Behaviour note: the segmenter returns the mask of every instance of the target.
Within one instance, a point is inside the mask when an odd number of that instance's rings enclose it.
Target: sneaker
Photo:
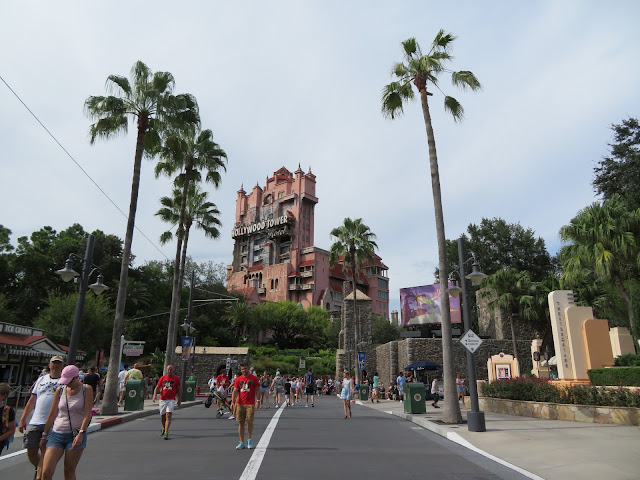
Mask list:
[[[229,418],[229,420],[234,420],[235,418],[235,416],[231,415]]]
[[[165,432],[163,436],[164,440],[168,440],[169,439],[168,434],[168,432]]]
[[[247,444],[247,449],[251,449],[253,448],[253,444],[252,439],[248,439]]]
[[[305,405],[305,408],[308,408],[308,405]]]
[[[160,433],[160,436],[164,436],[165,435],[165,431],[163,428]]]
[[[311,407],[314,407],[314,404],[312,402]]]
[[[236,446],[236,450],[240,450],[245,448],[245,446],[243,442],[238,442],[240,443]]]

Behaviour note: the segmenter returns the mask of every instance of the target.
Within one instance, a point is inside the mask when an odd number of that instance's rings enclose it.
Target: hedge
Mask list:
[[[482,384],[481,393],[487,397],[516,400],[568,404],[604,406],[632,407],[640,408],[640,392],[622,387],[622,386],[609,388],[592,385],[578,385],[567,387],[557,387],[545,379],[519,377],[514,379],[496,381],[489,383]]]
[[[630,366],[628,367],[622,367],[595,369],[588,370],[588,375],[590,380],[593,385],[606,386],[640,386],[640,367],[636,366]]]

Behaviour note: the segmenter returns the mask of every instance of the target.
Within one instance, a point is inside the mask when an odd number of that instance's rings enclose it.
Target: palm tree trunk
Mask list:
[[[438,248],[441,309],[444,387],[445,391],[444,406],[442,420],[446,423],[462,423],[462,418],[456,392],[455,373],[453,362],[453,352],[449,297],[446,291],[448,279],[446,251],[446,243],[437,155],[435,141],[428,103],[428,95],[425,87],[420,89],[421,101],[428,142],[431,178],[437,238]]]
[[[190,168],[187,168],[185,172],[182,196],[178,225],[177,236],[176,254],[174,262],[174,271],[172,289],[172,297],[170,311],[170,316],[167,334],[166,356],[165,358],[164,373],[168,365],[173,365],[175,357],[175,351],[177,335],[178,315],[181,296],[180,266],[182,245],[184,230],[184,219],[186,207],[186,200],[189,183]]]
[[[144,117],[138,119],[138,129],[130,201],[130,206],[124,244],[116,306],[116,310],[112,335],[108,370],[106,380],[105,392],[101,409],[101,415],[114,415],[118,413],[118,374],[121,360],[120,356],[121,338],[124,328],[124,315],[126,303],[127,284],[132,242],[135,224],[140,177],[141,164],[144,148],[143,144],[148,125],[148,119]]]
[[[513,353],[514,358],[517,358],[517,348],[516,337],[513,318],[513,314],[510,313],[509,315],[512,339]]]

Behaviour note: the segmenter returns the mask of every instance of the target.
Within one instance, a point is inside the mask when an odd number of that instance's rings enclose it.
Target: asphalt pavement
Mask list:
[[[204,475],[223,479],[258,480],[277,479],[377,478],[425,479],[522,480],[526,477],[502,465],[412,423],[401,420],[385,412],[353,404],[353,418],[343,419],[342,401],[332,395],[316,398],[315,406],[306,408],[303,404],[257,411],[253,438],[256,449],[237,451],[237,423],[226,416],[217,419],[213,408],[207,410],[201,405],[178,409],[175,413],[168,442],[159,437],[160,423],[157,415],[142,416],[92,433],[77,471],[78,478],[105,479],[137,478],[170,479],[186,475]],[[24,455],[15,455],[11,461],[0,460],[0,477],[10,479],[31,479],[33,470]],[[53,479],[63,479],[61,463]]]
[[[404,413],[403,403],[383,400],[379,403],[357,402],[353,404],[353,419],[342,419],[342,402],[334,396],[320,396],[312,409],[299,404],[291,407],[257,411],[254,438],[257,450],[236,452],[237,426],[235,421],[215,417],[215,408],[205,409],[200,401],[184,403],[176,413],[170,441],[166,447],[158,437],[160,423],[157,417],[157,405],[146,400],[144,410],[135,412],[120,412],[115,417],[95,416],[90,429],[89,446],[78,471],[79,478],[129,478],[134,475],[143,478],[173,478],[180,469],[190,472],[219,472],[218,478],[263,479],[282,479],[298,477],[323,478],[328,474],[375,478],[395,477],[402,471],[401,478],[476,479],[531,479],[560,480],[579,478],[583,480],[618,480],[640,478],[640,461],[637,454],[640,426],[606,425],[518,417],[485,412],[487,432],[469,432],[466,424],[446,425],[441,422],[442,410],[427,405],[427,413],[418,415]],[[0,456],[0,478],[29,478],[30,465],[21,450],[22,436],[17,432],[11,451]],[[60,469],[55,478],[62,478]],[[260,450],[259,461],[254,458]],[[467,411],[463,406],[463,418]]]

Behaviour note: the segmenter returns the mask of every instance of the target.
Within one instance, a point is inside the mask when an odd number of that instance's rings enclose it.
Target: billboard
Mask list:
[[[428,324],[437,324],[441,323],[441,307],[440,284],[429,285],[405,288],[400,289],[401,326],[405,327],[408,326]],[[449,297],[450,305],[450,314],[452,323],[461,323],[460,298]]]

